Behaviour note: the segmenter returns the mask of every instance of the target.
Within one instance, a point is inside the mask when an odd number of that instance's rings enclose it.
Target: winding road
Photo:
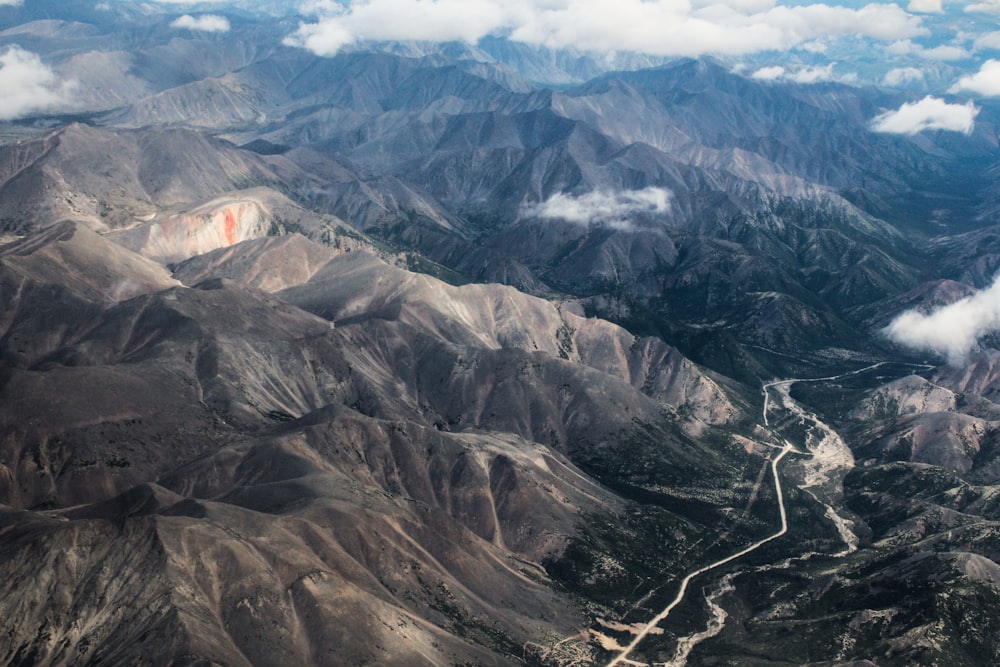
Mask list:
[[[817,465],[807,473],[803,488],[826,507],[826,515],[835,525],[847,548],[834,556],[844,556],[857,548],[857,538],[850,529],[850,522],[839,516],[831,505],[820,500],[812,489],[832,481],[834,471],[853,465],[853,456],[838,434],[815,415],[802,408],[790,395],[791,386],[797,382],[810,382],[833,381],[861,374],[882,366],[884,361],[848,373],[820,378],[794,378],[764,383],[763,423],[770,427],[771,389],[777,388],[781,407],[800,419],[811,422],[824,435],[816,440],[815,447],[809,447],[809,437],[805,444]],[[639,631],[633,639],[607,666],[629,665],[644,666],[649,664],[632,660],[628,657],[634,649],[665,620],[682,601],[692,580],[699,576],[743,557],[787,533],[788,529],[785,501],[777,465],[790,452],[806,454],[784,439],[780,452],[771,462],[771,472],[774,480],[781,525],[778,531],[729,556],[691,572],[685,576],[674,599]],[[691,639],[686,647],[688,653],[695,642],[712,635],[705,631],[694,638],[682,638],[680,642]]]
[[[689,573],[681,582],[680,589],[672,602],[648,623],[643,628],[626,648],[607,665],[613,667],[620,664],[643,665],[647,663],[639,663],[629,660],[628,656],[643,639],[660,623],[667,618],[672,611],[683,599],[691,580],[700,575],[729,563],[746,555],[756,550],[763,545],[784,535],[787,531],[787,518],[780,478],[778,474],[777,467],[782,458],[794,449],[790,444],[786,443],[777,456],[772,460],[771,467],[772,473],[775,483],[781,522],[781,527],[779,531],[727,557]]]

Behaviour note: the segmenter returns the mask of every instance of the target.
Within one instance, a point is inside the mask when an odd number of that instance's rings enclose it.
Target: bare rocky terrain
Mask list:
[[[835,83],[808,85],[752,80],[712,60],[617,58],[627,72],[578,54],[552,54],[490,37],[477,45],[362,45],[325,59],[282,43],[296,22],[234,9],[228,33],[177,32],[171,13],[140,5],[37,1],[0,7],[0,45],[38,52],[59,77],[77,80],[73,109],[0,122],[0,630],[0,663],[15,665],[594,665],[610,663],[675,596],[686,574],[703,572],[629,657],[642,662],[700,665],[983,665],[1000,661],[994,608],[1000,601],[1000,356],[995,335],[982,337],[960,362],[905,348],[887,338],[884,327],[903,311],[931,312],[986,288],[1000,263],[996,191],[998,106],[984,99],[972,133],[873,133],[870,118],[904,100],[901,94]]]
[[[77,223],[62,223],[0,249],[4,288],[3,469],[5,600],[20,613],[3,650],[13,663],[210,660],[221,663],[440,664],[455,660],[506,665],[528,640],[570,634],[581,619],[541,566],[575,535],[581,514],[614,512],[626,503],[573,465],[573,457],[623,457],[623,439],[632,431],[680,421],[679,434],[726,422],[736,411],[717,382],[658,341],[642,341],[613,325],[586,319],[500,285],[456,287],[391,266],[361,250],[346,252],[290,236],[240,242],[181,263],[174,273]],[[674,453],[660,452],[681,466],[704,466],[699,450],[675,436]],[[684,419],[664,412],[667,395],[674,408],[691,407]],[[190,239],[187,226],[173,225],[161,232]],[[200,231],[213,229],[213,216],[202,216]]]

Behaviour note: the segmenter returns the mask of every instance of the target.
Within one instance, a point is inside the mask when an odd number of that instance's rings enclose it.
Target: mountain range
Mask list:
[[[890,337],[885,328],[904,312],[929,314],[987,291],[1000,262],[997,234],[1000,106],[982,99],[971,131],[882,132],[874,119],[916,99],[912,93],[835,83],[804,84],[747,77],[715,59],[635,58],[620,72],[572,52],[555,53],[494,37],[471,44],[385,44],[321,57],[281,42],[296,20],[231,10],[227,32],[177,31],[170,16],[127,3],[38,3],[0,7],[0,49],[37,55],[72,90],[72,108],[34,112],[0,122],[0,641],[4,664],[608,665],[675,596],[686,574],[703,572],[629,658],[644,664],[991,665],[1000,655],[992,609],[1000,592],[1000,353],[988,326],[960,356]]]

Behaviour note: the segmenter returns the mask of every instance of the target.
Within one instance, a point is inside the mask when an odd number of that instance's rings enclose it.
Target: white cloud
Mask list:
[[[990,332],[1000,330],[1000,277],[988,288],[927,314],[911,310],[900,315],[885,329],[885,333],[896,342],[915,349],[933,352],[945,356],[951,364],[961,364],[980,338]]]
[[[808,66],[790,70],[780,65],[764,67],[753,73],[751,77],[758,80],[771,81],[783,80],[803,84],[809,84],[830,81],[837,81],[846,83],[857,81],[857,75],[853,73],[842,75],[835,75],[833,69],[836,63],[831,63],[825,66]]]
[[[70,105],[72,89],[76,86],[75,82],[60,81],[55,72],[43,63],[37,54],[15,47],[10,47],[0,55],[0,90],[5,91],[0,97],[0,120],[10,120],[27,116],[36,113],[53,111],[66,108]]]
[[[902,67],[900,68],[895,68],[889,71],[884,75],[882,83],[888,87],[904,87],[910,84],[919,83],[925,81],[925,75],[922,69],[911,67]]]
[[[936,129],[970,133],[974,127],[976,117],[980,110],[970,102],[963,104],[950,104],[941,99],[927,96],[918,102],[903,104],[898,110],[885,112],[874,119],[871,126],[873,131],[885,133],[913,135],[922,131]]]
[[[171,27],[196,31],[211,32],[228,32],[230,29],[230,23],[225,17],[216,15],[207,14],[196,17],[185,14],[172,22]]]
[[[1000,96],[1000,61],[993,59],[984,62],[977,73],[961,77],[957,83],[948,92],[970,91],[983,96],[992,97]]]
[[[402,41],[414,40],[475,42],[487,34],[504,26],[507,22],[503,6],[493,0],[359,0],[345,7],[323,3],[314,8],[323,16],[318,23],[301,25],[298,31],[286,41],[306,48],[320,55],[333,55],[345,46],[359,40],[379,40]]]
[[[767,66],[759,69],[752,74],[752,78],[767,81],[773,81],[782,79],[786,73],[784,66]]]
[[[300,11],[303,16],[317,16],[328,15],[336,11],[340,4],[330,0],[304,0],[300,5]]]
[[[835,63],[831,63],[825,66],[814,66],[801,68],[787,75],[788,80],[798,83],[808,84],[828,81],[851,82],[856,81],[857,77],[854,73],[842,75],[834,75],[833,70]]]
[[[921,48],[910,40],[906,39],[893,42],[887,46],[885,50],[890,54],[898,56],[905,55],[909,55],[913,54]]]
[[[691,4],[695,9],[699,9],[719,5],[724,6],[747,13],[765,11],[771,9],[777,4],[775,0],[692,0]]]
[[[911,55],[930,60],[946,61],[967,59],[972,56],[965,48],[952,45],[943,45],[931,48],[926,48],[907,39],[894,42],[885,48],[892,56]]]
[[[982,50],[1000,50],[1000,31],[995,31],[993,32],[985,33],[978,36],[975,40],[972,48],[977,51]]]
[[[906,9],[911,12],[922,13],[939,13],[943,12],[943,0],[911,0]]]
[[[309,6],[317,15],[317,22],[301,24],[298,30],[286,39],[286,43],[307,48],[320,55],[333,55],[346,45],[365,40],[462,40],[473,43],[489,33],[506,32],[512,40],[551,47],[582,47],[595,51],[626,51],[668,56],[690,56],[712,53],[736,55],[772,50],[785,50],[823,38],[853,35],[886,41],[897,40],[928,34],[920,19],[907,13],[896,4],[870,4],[858,9],[820,4],[788,6],[775,4],[772,0],[615,0],[352,0],[343,5],[319,0]]]
[[[616,192],[594,191],[577,196],[557,193],[544,202],[526,207],[522,212],[527,217],[546,219],[558,219],[577,224],[584,225],[594,224],[619,229],[632,229],[628,220],[629,216],[643,213],[650,214],[664,214],[670,212],[672,196],[668,190],[655,187],[648,187],[641,190]]]
[[[972,13],[979,13],[1000,14],[1000,0],[985,0],[982,2],[976,3],[965,6],[965,12]]]
[[[0,0],[0,6],[6,6],[4,5],[15,6],[19,6],[23,4],[23,0]]]
[[[825,42],[821,40],[817,40],[815,41],[807,42],[798,47],[808,52],[819,54],[825,54],[829,49],[829,45]]]
[[[972,56],[965,48],[951,45],[941,45],[941,46],[920,50],[919,55],[924,58],[931,60],[949,61],[967,59]]]

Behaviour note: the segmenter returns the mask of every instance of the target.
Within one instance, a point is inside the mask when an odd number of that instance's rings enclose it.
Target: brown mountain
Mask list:
[[[616,514],[625,503],[578,469],[571,460],[616,460],[632,434],[662,423],[668,398],[700,421],[726,421],[738,412],[720,385],[667,347],[503,286],[454,287],[389,266],[371,255],[316,246],[299,236],[252,240],[190,259],[171,277],[165,269],[78,224],[63,223],[0,249],[3,302],[0,503],[5,608],[18,617],[0,642],[2,659],[13,664],[118,662],[252,664],[513,664],[526,641],[551,642],[586,623],[573,600],[555,586],[541,565],[580,533],[580,516]],[[717,471],[709,450],[675,437],[659,445],[677,466]]]

